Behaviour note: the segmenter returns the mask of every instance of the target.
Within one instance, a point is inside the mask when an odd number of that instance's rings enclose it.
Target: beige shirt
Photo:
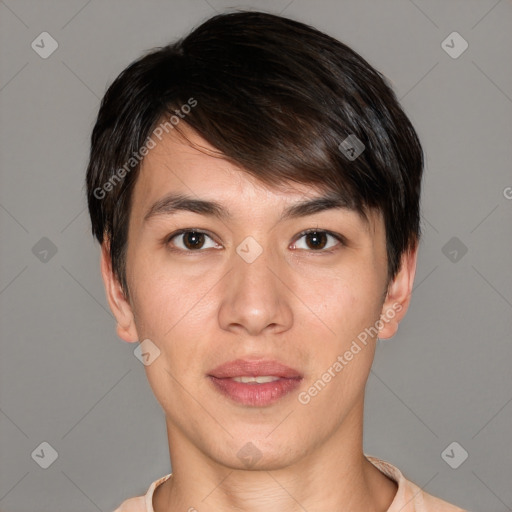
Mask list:
[[[377,458],[365,454],[366,458],[383,473],[398,484],[398,490],[387,512],[468,512],[456,506],[452,505],[421,490],[418,486],[406,479],[398,468],[389,463]],[[153,494],[156,488],[170,477],[171,473],[153,482],[145,495],[132,498],[126,500],[113,512],[154,512],[152,500]]]

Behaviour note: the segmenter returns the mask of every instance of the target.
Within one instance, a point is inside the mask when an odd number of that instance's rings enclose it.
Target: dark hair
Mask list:
[[[280,185],[289,181],[312,185],[342,196],[349,206],[364,216],[369,208],[380,210],[384,217],[389,280],[399,271],[401,254],[415,248],[420,238],[420,194],[423,165],[423,152],[417,135],[385,78],[357,53],[341,42],[305,24],[268,13],[243,11],[213,16],[184,38],[164,47],[154,49],[128,66],[113,82],[103,98],[92,134],[90,156],[86,178],[89,210],[93,233],[101,244],[108,239],[113,269],[128,297],[125,258],[132,192],[143,156],[161,122],[166,132],[179,125],[172,120],[178,115],[226,158],[235,163],[267,185]],[[356,151],[361,142],[365,150],[358,156]]]

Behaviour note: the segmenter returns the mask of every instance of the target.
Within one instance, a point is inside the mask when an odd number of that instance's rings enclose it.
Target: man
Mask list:
[[[420,229],[419,204],[423,157],[418,137],[384,78],[352,49],[309,26],[281,17],[253,11],[214,16],[179,42],[154,50],[125,69],[106,92],[93,133],[87,183],[92,230],[102,246],[101,268],[109,304],[116,318],[118,336],[128,342],[140,341],[148,380],[165,413],[172,472],[152,483],[146,495],[124,501],[116,512],[213,511],[286,511],[421,512],[462,510],[422,491],[392,465],[362,452],[364,393],[378,338],[393,337],[408,308],[415,272]]]

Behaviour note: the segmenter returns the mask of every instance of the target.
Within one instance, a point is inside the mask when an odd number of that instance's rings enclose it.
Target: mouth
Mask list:
[[[209,372],[208,377],[215,390],[224,396],[239,404],[256,407],[268,406],[278,401],[296,389],[304,377],[296,370],[276,361],[266,360],[255,361],[238,359],[224,364]]]
[[[263,384],[276,381],[280,379],[280,377],[272,376],[255,376],[257,377],[249,376],[242,376],[238,377],[232,377],[233,381],[248,384]]]

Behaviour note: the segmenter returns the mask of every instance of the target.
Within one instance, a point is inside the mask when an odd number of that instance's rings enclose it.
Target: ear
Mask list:
[[[379,326],[379,333],[378,337],[383,339],[390,338],[396,334],[399,323],[405,315],[409,306],[416,269],[418,249],[418,243],[413,249],[402,254],[400,270],[395,277],[389,284],[385,300],[382,309]]]
[[[109,250],[109,245],[108,241],[104,241],[101,246],[101,272],[106,292],[106,296],[111,310],[117,321],[116,331],[118,336],[126,342],[134,342],[138,341],[138,335],[136,329],[132,307],[125,297],[124,293],[121,286],[112,269],[112,265]]]

